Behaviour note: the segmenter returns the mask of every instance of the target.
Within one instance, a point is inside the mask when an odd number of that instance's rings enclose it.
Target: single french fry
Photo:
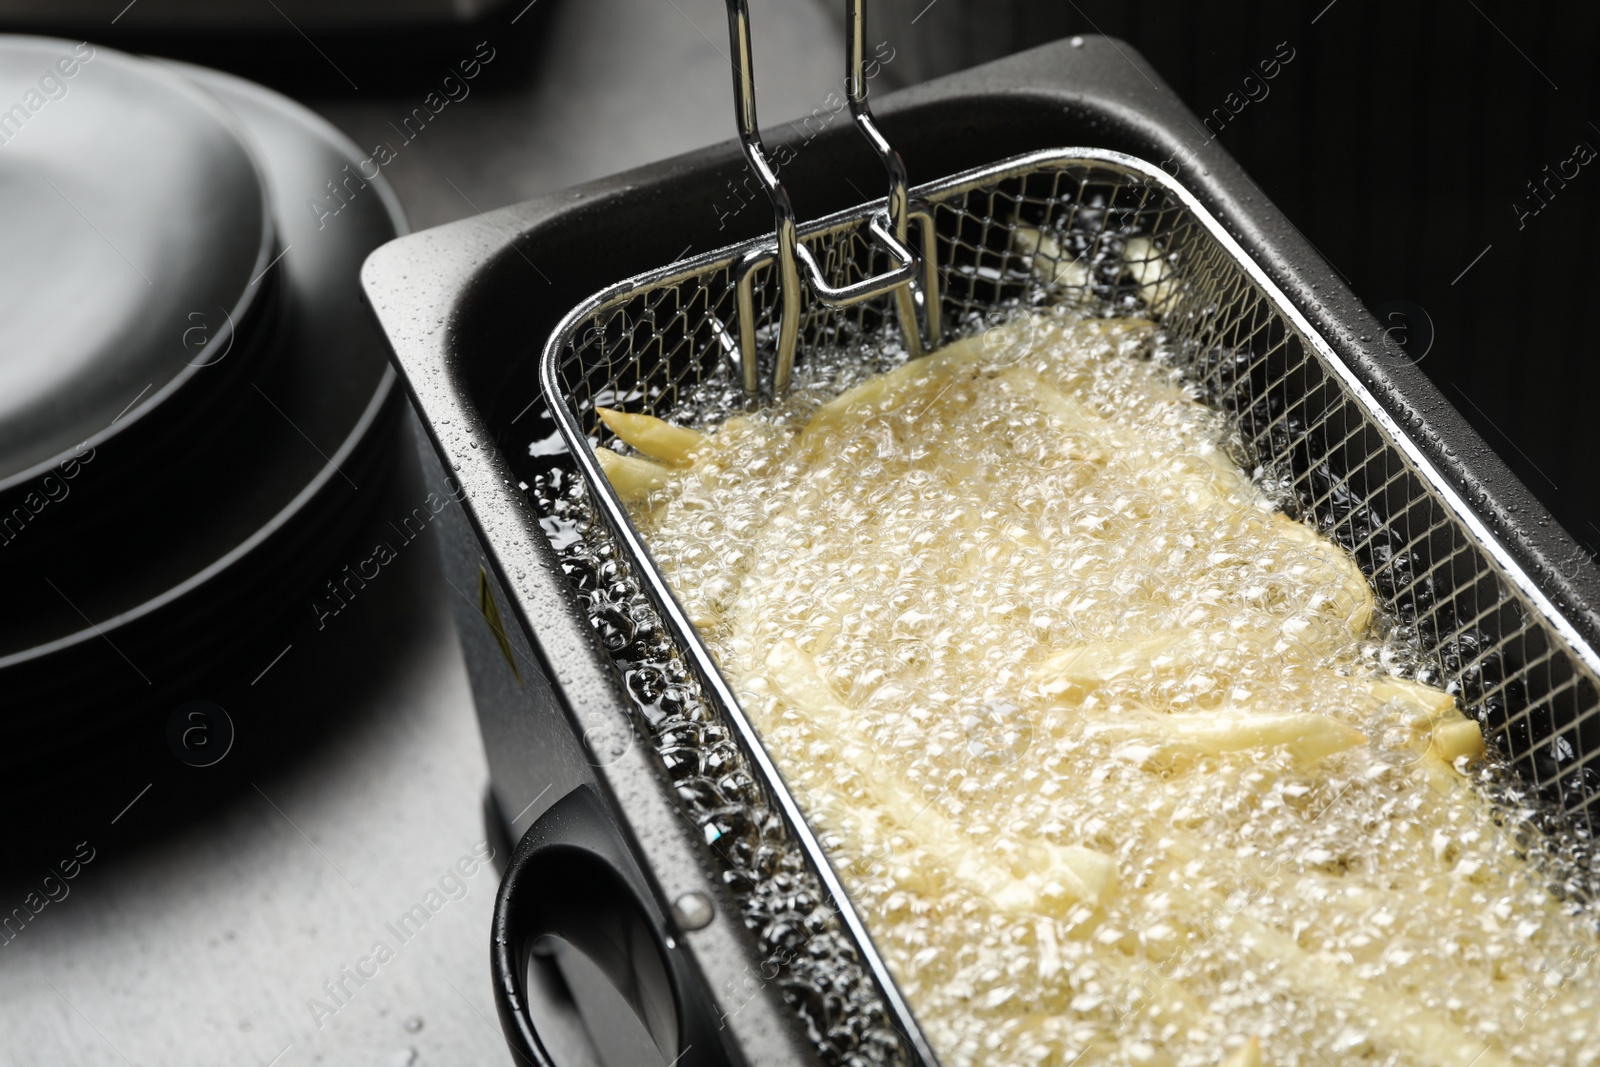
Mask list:
[[[1259,1038],[1252,1036],[1246,1044],[1228,1056],[1221,1062],[1220,1067],[1263,1067],[1264,1063],[1261,1052]]]
[[[1159,313],[1169,310],[1178,291],[1178,286],[1170,262],[1148,237],[1133,237],[1124,243],[1124,258],[1128,272],[1139,284],[1142,297],[1150,308]]]
[[[1033,228],[1022,227],[1013,231],[1013,241],[1018,250],[1032,258],[1032,271],[1037,278],[1046,284],[1086,290],[1091,280],[1089,269],[1064,250],[1055,236]]]
[[[1094,727],[1091,732],[1102,736],[1123,737],[1149,749],[1146,759],[1161,762],[1176,762],[1208,756],[1281,747],[1286,748],[1299,762],[1309,762],[1366,743],[1366,735],[1356,728],[1331,717],[1310,713],[1285,713],[1224,709],[1215,711],[1153,716],[1131,725],[1113,724]]]
[[[1454,766],[1456,760],[1463,756],[1476,760],[1486,753],[1486,747],[1479,723],[1470,719],[1463,718],[1456,721],[1440,723],[1434,727],[1432,735],[1432,746],[1446,762]]]
[[[1308,762],[1366,743],[1366,735],[1353,726],[1327,716],[1308,713],[1267,713],[1247,712],[1229,715],[1223,711],[1174,717],[1177,721],[1172,729],[1176,743],[1173,747],[1188,746],[1204,755],[1269,747],[1286,747],[1298,759]]]
[[[654,490],[664,487],[670,478],[670,472],[659,464],[638,457],[622,455],[604,447],[596,448],[596,457],[608,480],[621,498],[626,502],[636,501]]]
[[[1428,723],[1437,723],[1461,717],[1453,696],[1437,688],[1412,680],[1388,677],[1373,677],[1362,680],[1374,698],[1382,703],[1399,702],[1425,715]]]
[[[1273,531],[1278,535],[1292,540],[1329,565],[1336,572],[1338,585],[1336,599],[1337,607],[1353,635],[1359,636],[1368,630],[1376,613],[1376,605],[1370,584],[1353,559],[1342,547],[1312,528],[1282,513],[1273,513]]]
[[[671,424],[650,415],[625,412],[598,406],[594,409],[604,424],[622,441],[645,455],[673,466],[684,466],[693,462],[693,454],[704,445],[707,439],[704,435],[692,429]]]
[[[1089,691],[1114,678],[1150,667],[1156,658],[1172,649],[1188,636],[1184,630],[1130,640],[1077,645],[1058,651],[1033,671],[1031,676],[1046,696],[1069,699],[1080,698]]]

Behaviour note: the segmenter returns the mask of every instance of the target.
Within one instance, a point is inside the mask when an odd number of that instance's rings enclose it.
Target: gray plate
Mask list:
[[[366,252],[406,228],[397,200],[379,177],[321,226],[304,205],[347,165],[354,169],[365,155],[317,116],[270,91],[222,73],[164,64],[163,76],[185,78],[214,95],[235,115],[264,171],[283,252],[261,284],[275,283],[278,297],[270,348],[248,369],[230,402],[209,416],[208,447],[196,448],[171,470],[149,473],[151,491],[121,502],[113,521],[104,520],[100,467],[116,450],[84,466],[68,497],[47,506],[5,551],[43,551],[7,585],[9,610],[0,622],[0,668],[5,670],[9,708],[88,708],[95,722],[180,688],[307,597],[311,586],[341,563],[350,523],[377,500],[392,457],[397,390],[376,325],[360,304],[357,271]],[[46,720],[22,717],[0,728],[46,732]]]
[[[168,68],[94,46],[50,39],[0,38],[0,420],[0,493],[43,476],[85,442],[97,448],[180,397],[209,361],[232,342],[230,324],[242,321],[263,287],[253,283],[273,256],[274,235],[266,185],[234,118],[211,97]]]

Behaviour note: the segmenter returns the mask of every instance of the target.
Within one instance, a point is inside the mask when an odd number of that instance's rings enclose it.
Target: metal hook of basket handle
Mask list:
[[[811,251],[798,240],[795,214],[789,194],[767,158],[757,122],[748,0],[726,0],[733,65],[736,116],[742,147],[751,170],[766,191],[773,206],[778,250],[776,262],[782,301],[772,391],[775,398],[787,392],[791,378],[800,322],[801,266],[818,298],[828,306],[843,307],[894,291],[900,324],[913,359],[925,351],[924,338],[934,344],[941,334],[934,230],[930,214],[910,203],[904,162],[877,128],[868,103],[864,68],[865,0],[847,0],[847,91],[854,123],[883,161],[890,180],[886,215],[870,217],[867,227],[895,264],[887,271],[842,287],[831,286]],[[752,271],[767,257],[755,252],[736,267],[740,357],[746,393],[759,394]],[[920,254],[907,247],[909,222],[916,219],[923,239]]]
[[[912,359],[925,353],[924,341],[935,346],[941,336],[936,239],[932,215],[927,209],[910,201],[907,174],[903,159],[878,128],[870,108],[865,70],[866,0],[847,0],[847,93],[853,119],[859,131],[879,155],[889,176],[888,219],[895,246],[902,250],[907,248],[908,222],[917,221],[922,241],[921,253],[912,255],[921,272],[921,292],[905,284],[896,290],[898,314]],[[810,261],[810,251],[802,246],[799,252]],[[924,315],[921,329],[918,324],[918,306]]]

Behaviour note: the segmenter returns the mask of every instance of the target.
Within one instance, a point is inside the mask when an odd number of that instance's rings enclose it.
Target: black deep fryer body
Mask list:
[[[437,489],[462,497],[443,551],[492,774],[488,816],[509,843],[523,840],[501,893],[522,892],[553,933],[568,914],[573,879],[595,885],[594,898],[617,902],[663,954],[680,1040],[695,1044],[681,1063],[808,1063],[808,1044],[739,930],[737,910],[714,883],[693,825],[674,814],[671,790],[640,745],[595,746],[594,737],[628,735],[620,678],[571,595],[520,481],[532,477],[525,449],[540,397],[536,371],[540,350],[566,312],[604,286],[679,258],[770,232],[772,217],[734,141],[392,242],[368,259],[362,278],[424,425],[423,451]],[[1600,580],[1587,558],[1361,306],[1313,247],[1214,144],[1195,166],[1167,164],[1277,283],[1587,640],[1600,639]],[[887,135],[903,153],[914,183],[1037,149],[1078,146],[1113,149],[1156,163],[1179,159],[1199,123],[1128,46],[1094,36],[1057,43],[874,101]],[[803,219],[851,206],[882,183],[880,167],[844,117],[820,109],[810,124],[769,125],[769,146],[786,140],[794,151],[782,171]],[[501,913],[495,933],[497,994],[511,1047],[528,1062],[549,1062],[521,1019],[520,945],[537,932]],[[672,902],[692,890],[712,898],[716,918],[696,931],[673,918]]]

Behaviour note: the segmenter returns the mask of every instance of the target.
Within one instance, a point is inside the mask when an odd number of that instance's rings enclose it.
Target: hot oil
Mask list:
[[[1592,910],[1553,888],[1554,848],[1518,830],[1526,814],[1487,797],[1514,795],[1501,768],[1444,742],[1472,727],[1427,681],[1427,664],[1387,626],[1346,552],[1283,514],[1229,457],[1230,426],[1186,393],[1149,323],[1057,313],[1025,317],[885,377],[864,380],[860,355],[813,358],[799,389],[778,407],[725,420],[727,397],[698,411],[708,442],[631,513],[806,810],[945,1064],[1217,1065],[1256,1038],[1265,1064],[1600,1064],[1600,997]]]

